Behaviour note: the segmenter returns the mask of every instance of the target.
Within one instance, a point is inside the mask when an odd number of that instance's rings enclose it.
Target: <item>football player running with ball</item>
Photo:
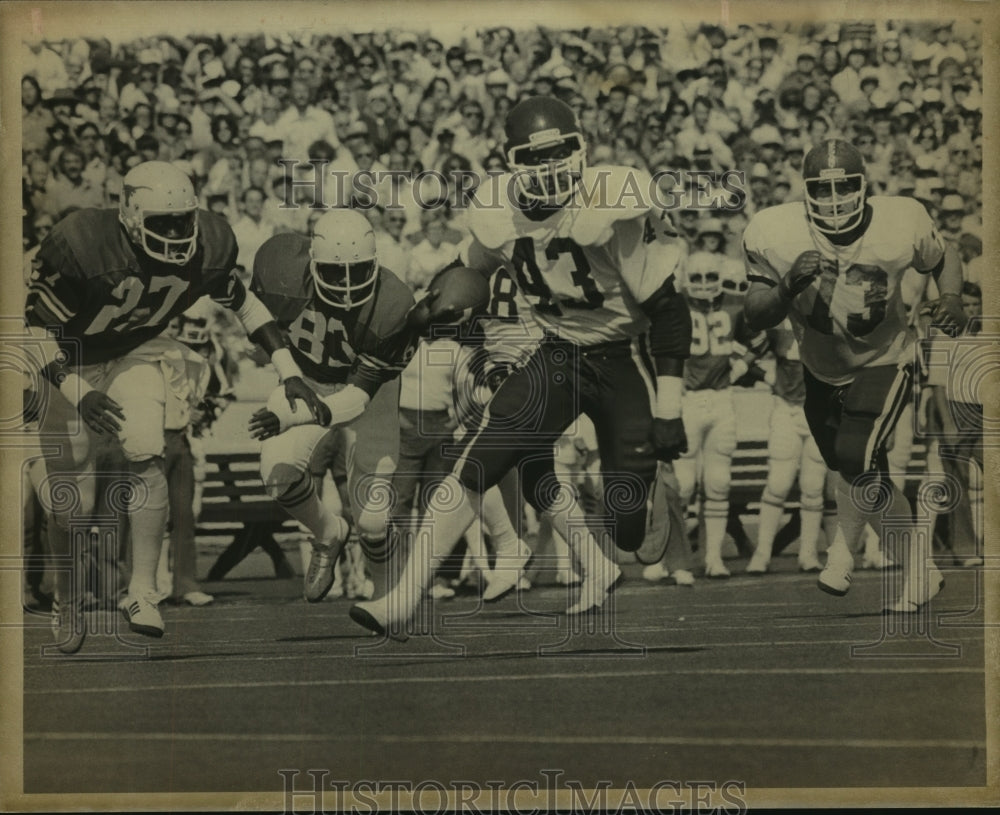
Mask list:
[[[617,548],[634,552],[645,538],[647,495],[656,472],[657,459],[672,461],[687,448],[680,411],[683,367],[691,342],[690,315],[670,276],[645,238],[660,222],[648,199],[649,175],[626,167],[585,168],[586,146],[571,108],[554,98],[534,96],[515,105],[505,122],[505,151],[512,173],[493,177],[479,189],[467,212],[473,239],[460,262],[491,278],[490,316],[518,324],[535,338],[522,360],[497,387],[479,426],[471,429],[452,474],[436,490],[416,539],[430,541],[431,552],[410,556],[397,585],[388,595],[353,606],[351,618],[371,631],[402,637],[436,568],[480,510],[482,495],[513,467],[518,468],[523,496],[539,512],[550,512],[555,527],[575,551],[584,570],[580,599],[566,613],[584,613],[601,606],[621,575],[587,528],[577,500],[561,488],[554,472],[554,444],[581,412],[591,417],[597,433],[606,505],[614,521],[612,532]]]
[[[935,312],[935,323],[949,330],[960,330],[966,323],[960,292],[962,281],[960,260],[953,248],[947,247],[921,204],[910,197],[868,196],[862,155],[847,142],[831,138],[809,151],[804,160],[805,201],[780,205],[755,214],[744,234],[744,253],[750,285],[745,304],[748,322],[756,329],[772,328],[789,317],[804,365],[806,420],[827,465],[839,474],[837,486],[838,530],[818,582],[821,589],[838,597],[848,593],[855,559],[847,541],[857,541],[866,522],[882,533],[882,517],[912,518],[910,503],[889,478],[886,443],[911,392],[914,358],[899,283],[908,266],[934,276],[941,294]],[[886,604],[886,612],[913,612],[936,595],[943,583],[923,536],[906,535],[907,543],[896,556],[904,568],[903,594]]]
[[[281,394],[288,407],[294,399],[306,416],[325,407],[305,384],[270,313],[257,297],[245,289],[235,273],[237,244],[229,226],[223,217],[201,210],[190,178],[170,163],[154,161],[138,165],[125,175],[118,209],[82,209],[59,221],[38,252],[26,302],[26,321],[40,351],[45,405],[41,432],[62,440],[48,449],[54,550],[62,557],[71,555],[73,521],[94,510],[96,458],[102,447],[115,444],[126,461],[132,484],[129,514],[131,533],[132,573],[127,596],[119,606],[133,631],[152,637],[162,637],[165,626],[156,605],[155,575],[167,522],[168,492],[164,461],[165,429],[179,413],[189,395],[184,356],[194,353],[179,342],[162,335],[169,322],[205,295],[235,312],[251,338],[269,353],[283,383]],[[85,631],[78,566],[58,572],[52,627],[58,650],[69,654],[82,647]]]
[[[391,550],[387,524],[392,505],[391,481],[399,453],[399,376],[413,356],[420,336],[431,321],[458,322],[465,308],[451,309],[444,288],[460,289],[459,281],[438,277],[418,306],[408,286],[378,262],[374,230],[362,212],[336,208],[318,218],[311,239],[289,233],[273,236],[257,251],[251,288],[271,308],[295,360],[305,373],[306,381],[322,395],[322,415],[318,422],[305,410],[292,411],[277,390],[250,421],[250,434],[261,440],[261,473],[268,495],[313,533],[313,551],[304,580],[304,598],[313,603],[323,600],[334,584],[334,566],[351,530],[348,522],[320,499],[309,463],[324,436],[335,434],[334,442],[347,459],[348,501],[362,549],[373,564],[385,563]],[[452,278],[464,272],[482,286],[478,274],[454,268]]]

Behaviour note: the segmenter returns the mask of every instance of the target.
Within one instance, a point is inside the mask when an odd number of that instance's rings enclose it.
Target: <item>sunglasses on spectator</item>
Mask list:
[[[861,139],[857,140],[856,145],[859,146],[872,146],[874,143],[874,139]]]
[[[964,156],[968,154],[968,151],[964,149],[954,149],[950,151],[952,156]]]
[[[363,152],[359,152],[355,154],[357,158],[374,158],[374,153],[365,151]]]
[[[471,109],[463,112],[463,116],[471,118],[483,118],[483,114],[480,110]]]
[[[390,216],[387,220],[391,223],[405,224],[407,220],[406,217],[400,216]]]
[[[441,53],[443,50],[443,48],[436,45],[429,45],[425,46],[425,53]]]
[[[366,61],[364,62],[359,62],[358,65],[359,68],[367,68],[374,69],[375,67],[375,63]]]

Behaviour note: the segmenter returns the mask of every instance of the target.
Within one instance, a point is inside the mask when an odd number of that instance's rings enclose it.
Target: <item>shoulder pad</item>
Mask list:
[[[305,294],[304,288],[309,262],[309,239],[294,233],[281,233],[268,239],[260,248],[254,257],[253,275],[254,287],[273,295],[288,295],[300,297]]]
[[[205,266],[211,268],[224,266],[234,259],[237,251],[237,245],[235,236],[229,223],[223,216],[204,210],[198,210],[199,241],[204,247],[205,252],[204,259]]]
[[[372,309],[370,328],[375,335],[383,339],[391,336],[400,330],[405,324],[407,315],[414,304],[413,294],[409,287],[388,269],[379,269],[379,285],[376,297],[365,306]],[[362,320],[366,319],[364,314]]]
[[[584,209],[602,213],[609,222],[631,219],[645,215],[652,207],[653,199],[652,194],[653,180],[649,173],[641,169],[612,165],[602,165],[594,167],[589,167],[584,170],[580,191],[577,195],[577,200]]]
[[[480,244],[490,249],[496,249],[517,238],[518,233],[515,221],[517,214],[512,198],[515,188],[513,174],[492,175],[480,185],[469,204],[467,224],[472,234]]]

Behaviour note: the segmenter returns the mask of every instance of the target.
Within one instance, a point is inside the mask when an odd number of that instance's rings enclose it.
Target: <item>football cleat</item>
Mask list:
[[[689,570],[679,569],[673,572],[673,578],[677,586],[693,587],[695,583],[695,577]]]
[[[624,577],[618,565],[607,563],[610,567],[598,568],[592,573],[587,575],[582,584],[580,598],[566,610],[565,614],[569,616],[591,612],[602,607],[607,597],[617,589]]]
[[[498,602],[517,588],[523,579],[523,573],[532,557],[532,551],[523,541],[518,540],[518,553],[514,557],[498,558],[486,587],[482,594],[483,601],[491,603]]]
[[[826,566],[820,574],[817,580],[817,587],[826,593],[839,597],[846,595],[852,585],[853,557],[849,560],[839,560],[828,555],[828,561]]]
[[[670,575],[669,571],[664,567],[662,563],[658,562],[644,567],[641,577],[650,582],[658,582],[669,577]]]
[[[155,638],[163,637],[164,631],[164,623],[157,607],[147,599],[129,595],[119,602],[119,608],[129,625],[130,630],[136,633]]]
[[[334,558],[331,546],[324,546],[314,543],[309,566],[304,577],[304,598],[311,603],[321,602],[331,590],[334,582]]]
[[[800,572],[809,573],[821,572],[823,568],[822,564],[815,558],[810,559],[800,559],[798,562],[798,567]]]
[[[721,560],[719,561],[706,561],[705,570],[705,577],[712,579],[725,579],[730,577],[731,573]]]
[[[400,630],[393,630],[388,627],[387,618],[384,609],[385,602],[383,597],[381,601],[367,601],[353,605],[349,611],[350,618],[356,623],[372,632],[382,636],[386,636],[398,642],[404,642],[408,640],[408,635]]]
[[[944,586],[945,580],[935,565],[928,569],[925,584],[928,588],[923,597],[916,596],[916,592],[906,585],[900,598],[883,609],[883,614],[904,613],[917,613],[923,605],[929,602],[939,593]]]
[[[51,628],[56,648],[63,654],[73,654],[80,650],[84,641],[86,633],[86,622],[83,611],[82,600],[73,601],[62,604],[58,597],[52,601],[51,614]]]
[[[897,565],[882,552],[878,551],[872,555],[864,554],[860,568],[864,570],[881,570],[897,568]]]
[[[761,575],[766,574],[769,570],[769,559],[754,554],[751,559],[746,568],[745,573],[749,575]]]
[[[192,591],[184,594],[181,599],[185,603],[192,606],[199,607],[211,604],[214,600],[213,596],[201,591]]]

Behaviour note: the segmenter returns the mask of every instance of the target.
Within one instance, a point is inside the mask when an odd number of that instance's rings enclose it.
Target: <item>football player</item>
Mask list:
[[[941,296],[934,310],[934,321],[950,330],[959,330],[967,323],[961,300],[961,266],[957,252],[947,247],[923,207],[911,198],[868,195],[863,158],[848,142],[830,138],[811,149],[803,161],[805,200],[769,208],[754,216],[744,234],[744,253],[750,285],[745,302],[747,319],[754,328],[767,329],[789,318],[802,356],[806,421],[828,466],[840,474],[837,484],[838,530],[817,583],[822,590],[841,597],[848,592],[855,560],[847,541],[857,541],[866,521],[882,534],[882,516],[911,518],[911,505],[889,478],[885,446],[911,391],[913,354],[899,283],[907,266],[934,276]],[[936,595],[943,583],[923,536],[909,535],[909,544],[896,554],[904,573],[902,596],[887,602],[886,611],[913,612]]]
[[[560,488],[553,466],[554,444],[582,411],[592,419],[597,433],[606,506],[614,519],[613,538],[619,548],[633,552],[644,540],[648,491],[656,472],[656,459],[673,460],[687,447],[680,412],[683,364],[690,347],[690,316],[664,264],[656,262],[656,242],[646,243],[647,231],[663,225],[647,200],[652,181],[644,172],[622,167],[585,168],[586,145],[572,109],[552,97],[532,97],[517,103],[505,122],[505,153],[513,173],[491,176],[477,192],[467,214],[472,238],[460,262],[491,276],[490,316],[521,322],[515,330],[533,336],[521,361],[497,387],[480,424],[470,435],[451,476],[439,488],[421,530],[432,543],[427,557],[411,556],[393,593],[352,607],[351,618],[371,631],[396,633],[411,618],[436,564],[448,554],[477,511],[478,497],[513,467],[519,467],[523,496],[538,511],[550,511],[557,530],[575,551],[584,571],[580,599],[566,611],[575,615],[601,606],[621,573],[600,549],[576,500]],[[648,331],[649,349],[640,341]]]
[[[818,572],[822,568],[817,555],[817,545],[824,508],[824,487],[827,470],[826,465],[810,432],[803,408],[805,392],[800,355],[790,322],[786,319],[778,326],[767,331],[769,346],[776,356],[774,399],[770,420],[770,434],[768,442],[768,477],[761,499],[756,549],[746,569],[747,574],[764,574],[768,570],[774,541],[784,510],[784,503],[797,474],[799,479],[801,530],[798,564],[801,571]]]
[[[338,437],[327,441],[343,451],[354,450],[347,458],[348,501],[362,547],[373,562],[384,561],[391,477],[399,454],[398,377],[414,354],[417,338],[406,326],[414,301],[410,288],[378,261],[374,230],[365,215],[354,209],[333,209],[317,219],[311,239],[292,233],[279,234],[266,241],[255,255],[252,288],[273,311],[294,359],[328,407],[327,420],[317,424],[308,415],[290,412],[276,393],[250,420],[250,434],[261,440],[261,473],[267,493],[313,534],[313,550],[304,580],[304,598],[309,602],[320,602],[334,585],[334,566],[350,531],[348,521],[320,499],[309,462],[327,433]]]
[[[46,385],[42,431],[64,440],[48,452],[53,492],[66,500],[53,501],[50,509],[57,532],[54,545],[60,555],[69,556],[73,518],[93,512],[95,460],[100,443],[116,442],[129,466],[135,499],[129,504],[133,573],[122,609],[132,631],[155,637],[163,636],[163,622],[155,603],[155,574],[167,520],[167,484],[164,471],[164,423],[187,397],[184,356],[191,352],[174,339],[160,336],[170,321],[205,294],[236,313],[249,335],[269,353],[282,381],[284,396],[306,403],[306,412],[326,409],[304,382],[270,314],[257,297],[246,291],[234,273],[237,245],[226,220],[199,209],[192,183],[182,171],[163,161],[137,165],[125,176],[118,209],[81,209],[60,221],[38,251],[26,303],[26,321],[40,351]],[[82,646],[84,631],[80,593],[72,590],[72,571],[60,572],[52,622],[58,648],[71,654]]]
[[[689,450],[674,464],[682,505],[686,507],[693,495],[700,471],[704,494],[705,576],[711,578],[726,578],[731,574],[723,562],[722,549],[728,516],[732,457],[736,447],[736,414],[730,384],[747,373],[754,361],[766,348],[766,336],[761,332],[752,332],[747,328],[743,313],[743,297],[723,289],[723,266],[729,259],[716,253],[694,252],[683,265],[683,294],[690,309],[692,332],[690,355],[684,366],[685,393],[683,400],[684,425]]]

